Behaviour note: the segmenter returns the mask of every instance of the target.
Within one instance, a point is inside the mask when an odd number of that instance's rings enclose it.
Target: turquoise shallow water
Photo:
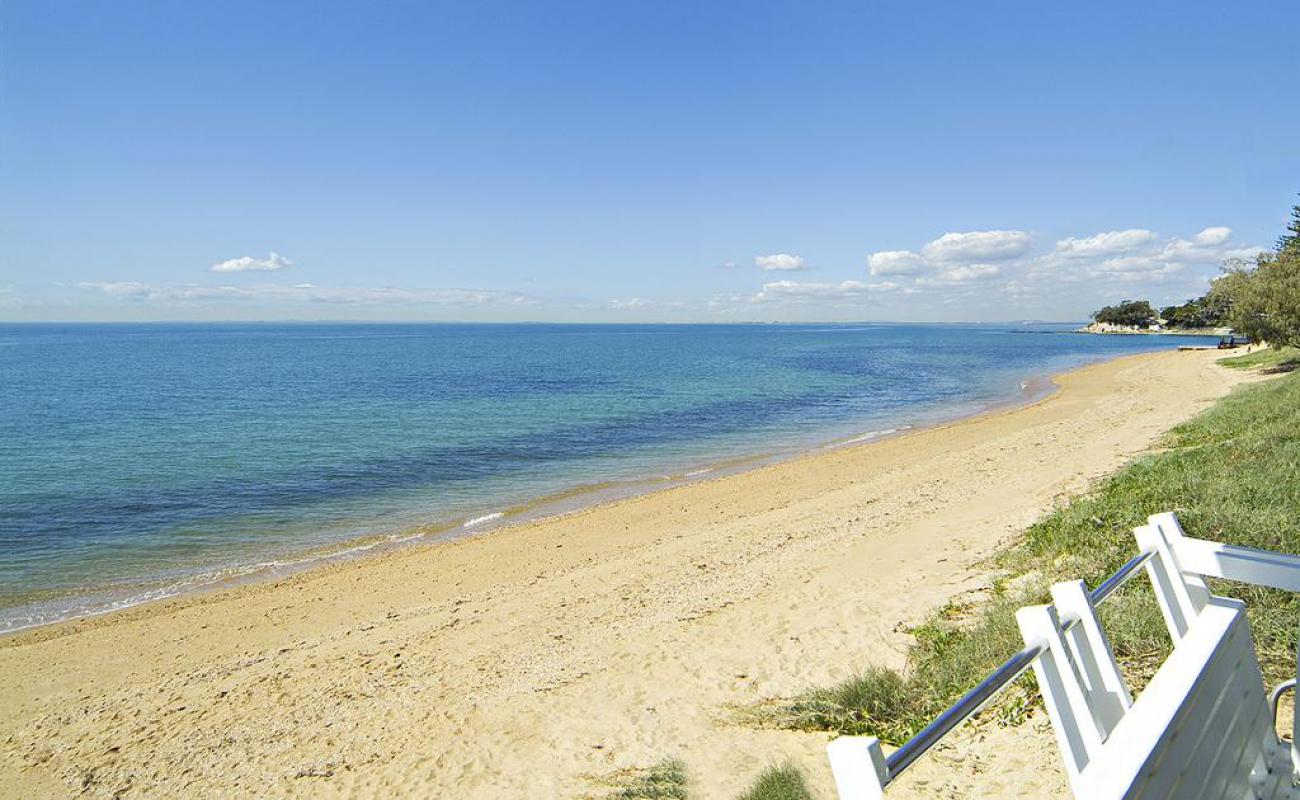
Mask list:
[[[465,523],[550,494],[600,482],[639,488],[731,459],[785,453],[968,413],[1022,396],[1024,381],[1089,361],[1188,343],[1187,337],[1077,336],[1058,326],[938,325],[364,325],[360,324],[104,325],[0,325],[0,631],[111,608],[243,576],[275,574],[324,555],[388,540],[421,523],[464,532]]]

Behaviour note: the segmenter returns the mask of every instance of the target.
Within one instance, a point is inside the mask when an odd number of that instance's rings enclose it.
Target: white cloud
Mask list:
[[[1219,233],[1224,228],[1209,228],[1195,235],[1190,239],[1175,238],[1168,241],[1156,256],[1164,260],[1190,262],[1212,260],[1219,261],[1235,258],[1253,259],[1264,248],[1242,246]]]
[[[510,306],[517,307],[536,305],[539,301],[523,294],[483,290],[381,287],[321,287],[310,284],[269,284],[245,287],[189,284],[151,284],[136,282],[84,282],[76,285],[80,289],[97,292],[109,297],[144,302],[180,302],[229,301],[298,304],[432,305],[466,308]]]
[[[273,271],[283,269],[292,266],[293,262],[272,251],[266,259],[258,259],[248,256],[231,259],[214,264],[209,270],[213,272],[226,273],[252,271]]]
[[[755,257],[755,265],[766,271],[793,271],[805,269],[805,262],[801,256],[783,253],[760,255]]]
[[[1092,269],[1093,273],[1135,273],[1150,272],[1164,269],[1168,265],[1157,256],[1147,255],[1137,255],[1133,256],[1119,256],[1102,260],[1093,265]]]
[[[674,312],[686,310],[688,306],[682,302],[648,300],[635,297],[627,300],[613,299],[607,301],[606,308],[614,310],[649,311],[665,311]]]
[[[226,286],[205,286],[193,284],[175,285],[148,284],[134,281],[120,282],[84,282],[76,284],[78,288],[97,291],[110,297],[140,300],[180,300],[184,301],[229,298],[241,298],[249,296],[249,290]]]
[[[1016,258],[1025,255],[1029,250],[1032,238],[1027,232],[1012,230],[993,230],[989,231],[950,232],[926,244],[921,251],[927,260],[939,262],[979,261],[998,261]]]
[[[892,282],[869,283],[855,280],[848,280],[836,283],[800,282],[783,280],[763,284],[762,290],[749,299],[753,302],[831,300],[846,300],[865,297],[871,294],[891,292],[899,288],[899,284]]]
[[[874,276],[891,275],[912,275],[930,271],[933,267],[920,254],[907,250],[895,250],[874,252],[868,256],[868,263],[869,273]]]
[[[1233,258],[1252,258],[1261,248],[1246,247],[1232,241],[1230,228],[1217,226],[1206,228],[1189,238],[1163,238],[1150,231],[1139,229],[1105,232],[1081,239],[1069,238],[1058,241],[1054,252],[1032,261],[1029,268],[1029,276],[1060,282],[1076,282],[1080,280],[1113,281],[1127,284],[1149,282],[1153,293],[1158,293],[1163,285],[1174,279],[1194,282],[1211,278],[1225,260]]]
[[[1096,307],[1121,296],[1147,296],[1155,303],[1178,300],[1204,292],[1225,259],[1252,258],[1262,250],[1235,241],[1229,228],[1212,225],[1184,238],[1163,236],[1144,228],[1121,229],[1059,238],[1046,252],[1035,252],[1033,237],[1024,231],[982,231],[946,234],[918,248],[878,251],[867,256],[868,273],[874,276],[889,276],[899,297],[924,292],[927,304],[945,304],[977,313],[1046,314],[1056,318],[1080,318]],[[828,284],[818,284],[824,288],[765,287],[762,297],[793,293],[835,295]]]
[[[1002,274],[1003,270],[1001,266],[989,264],[972,264],[952,268],[944,271],[936,276],[935,280],[948,283],[965,283],[992,279]]]
[[[869,274],[873,276],[922,276],[938,272],[938,276],[932,279],[920,277],[916,281],[921,284],[964,282],[998,274],[999,270],[986,263],[990,261],[1005,262],[1014,261],[1027,255],[1033,239],[1027,232],[994,230],[990,231],[951,232],[925,244],[919,253],[911,250],[890,250],[871,253],[867,260]]]
[[[1192,242],[1199,246],[1211,247],[1224,244],[1232,234],[1231,228],[1220,226],[1216,227],[1207,227],[1192,237]]]
[[[1056,252],[1062,256],[1074,258],[1084,258],[1113,255],[1130,252],[1151,244],[1158,238],[1154,232],[1143,229],[1130,229],[1124,230],[1102,232],[1086,238],[1078,238],[1070,237],[1056,242]]]

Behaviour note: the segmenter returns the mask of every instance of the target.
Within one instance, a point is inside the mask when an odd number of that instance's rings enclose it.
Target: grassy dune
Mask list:
[[[953,602],[912,632],[916,640],[902,672],[876,666],[839,684],[742,711],[740,721],[755,725],[846,734],[871,734],[896,745],[913,734],[1023,645],[1013,617],[1017,607],[1048,601],[1048,588],[1054,581],[1081,578],[1093,587],[1137,552],[1132,531],[1154,513],[1173,509],[1190,536],[1300,554],[1300,415],[1300,373],[1238,389],[1204,413],[1170,431],[1156,448],[1035,523],[1018,542],[996,558],[1001,574],[987,600],[973,608]],[[1104,625],[1133,689],[1140,690],[1169,651],[1168,635],[1147,581],[1133,580],[1101,606]],[[1289,593],[1215,581],[1212,591],[1245,600],[1267,681],[1293,676],[1300,603]],[[764,771],[740,800],[782,800],[809,796],[801,774],[788,765]],[[1036,690],[1029,672],[985,713],[1014,723],[1036,705]],[[1262,351],[1223,360],[1227,366],[1273,373],[1290,371],[1300,360],[1300,350]]]
[[[1169,431],[1161,447],[1100,482],[1090,492],[1049,514],[997,560],[1005,570],[987,603],[974,610],[951,605],[914,631],[916,642],[903,673],[876,667],[836,686],[814,689],[800,696],[754,710],[754,718],[762,724],[806,730],[875,735],[895,743],[906,739],[1023,645],[1013,619],[1016,607],[1047,601],[1047,589],[1053,581],[1082,578],[1093,587],[1137,551],[1131,531],[1153,513],[1174,509],[1188,534],[1236,544],[1300,553],[1300,408],[1300,376],[1293,375],[1241,388],[1196,418]],[[1168,637],[1147,583],[1138,579],[1102,606],[1103,618],[1118,657],[1136,688],[1142,687],[1169,648]],[[1274,680],[1294,674],[1298,602],[1288,593],[1239,585],[1215,585],[1212,590],[1246,600],[1265,675]],[[1014,718],[1030,705],[1033,684],[1029,674],[991,712]],[[1262,351],[1224,362],[1245,368],[1274,368],[1295,358],[1295,352]]]
[[[904,671],[875,666],[835,686],[813,688],[800,695],[741,711],[739,723],[841,734],[870,734],[895,744],[907,739],[1023,645],[1013,617],[1017,607],[1048,601],[1048,587],[1057,580],[1082,579],[1093,587],[1137,552],[1132,531],[1154,513],[1173,509],[1190,536],[1300,554],[1300,403],[1300,373],[1242,387],[1195,418],[1169,431],[1157,447],[1035,523],[1018,542],[995,558],[1001,573],[988,599],[973,607],[953,602],[911,632],[916,639]],[[1169,651],[1168,635],[1147,581],[1135,579],[1108,600],[1100,609],[1115,652],[1134,690],[1140,690]],[[1211,590],[1245,600],[1266,679],[1273,681],[1293,675],[1300,604],[1288,593],[1216,581]],[[763,771],[740,800],[801,800],[810,796],[802,774],[790,765]],[[686,797],[686,776],[669,761],[624,784],[612,797]],[[1033,675],[1028,672],[985,713],[1015,723],[1036,705]],[[1222,360],[1228,366],[1272,373],[1287,372],[1300,362],[1300,350],[1262,351]]]
[[[1261,349],[1245,355],[1223,359],[1221,363],[1237,369],[1260,369],[1266,373],[1285,372],[1300,368],[1300,348],[1291,347],[1276,349]]]

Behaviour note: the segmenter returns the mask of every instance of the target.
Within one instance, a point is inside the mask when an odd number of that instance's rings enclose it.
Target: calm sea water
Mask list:
[[[317,558],[402,538],[415,525],[441,526],[447,532],[482,529],[500,512],[541,497],[592,484],[648,488],[731,459],[793,452],[841,439],[873,436],[1021,398],[1025,380],[1097,359],[1188,343],[1187,338],[1085,336],[1054,327],[971,325],[759,325],[685,326],[255,324],[209,325],[0,325],[0,631],[115,607],[233,578],[280,573]]]

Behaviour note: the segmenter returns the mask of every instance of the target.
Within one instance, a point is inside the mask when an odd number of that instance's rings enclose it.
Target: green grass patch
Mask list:
[[[994,585],[991,599],[972,614],[950,606],[913,631],[916,641],[903,672],[873,667],[835,686],[811,690],[799,696],[747,710],[752,722],[796,729],[874,735],[894,744],[907,739],[1023,645],[1013,615],[1018,607],[1048,601],[1047,587],[1057,580],[1083,579],[1092,588],[1137,552],[1132,530],[1154,513],[1174,510],[1189,535],[1230,543],[1300,554],[1300,373],[1264,383],[1241,387],[1204,413],[1170,431],[1161,443],[1162,451],[1147,454],[1099,483],[1086,495],[1048,514],[996,560],[1006,575]],[[1146,580],[1131,582],[1100,608],[1116,654],[1137,691],[1168,652],[1168,635]],[[1272,680],[1293,676],[1300,605],[1291,593],[1216,582],[1213,591],[1245,600],[1266,678]],[[992,710],[1012,722],[1022,717],[1032,701],[1032,676],[1026,675]],[[1246,357],[1264,363],[1255,352]]]
[[[1300,348],[1292,347],[1285,347],[1280,349],[1262,348],[1248,354],[1228,357],[1219,360],[1219,363],[1229,367],[1240,369],[1260,369],[1265,372],[1287,372],[1300,368]]]
[[[740,796],[739,800],[813,800],[803,775],[794,766],[786,765],[767,769],[761,774],[752,787]]]
[[[687,788],[687,776],[684,765],[675,759],[669,759],[643,769],[631,770],[616,777],[617,789],[608,795],[609,800],[684,800],[688,797]]]

